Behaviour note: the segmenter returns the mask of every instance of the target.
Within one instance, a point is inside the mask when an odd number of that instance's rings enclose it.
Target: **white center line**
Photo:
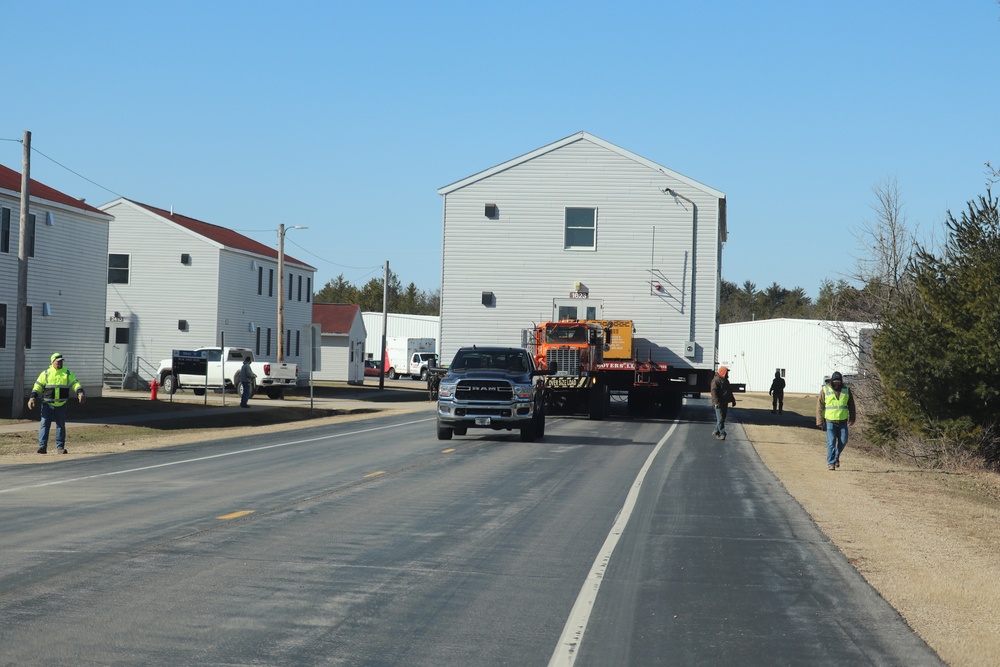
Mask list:
[[[339,438],[425,422],[431,419],[421,419],[399,424],[369,428],[337,434],[327,435],[252,448],[176,461],[79,477],[56,480],[5,489],[0,489],[0,494],[38,488],[72,483],[87,480],[126,474],[192,463],[285,447],[323,440]]]
[[[549,661],[549,667],[564,667],[573,665],[581,647],[585,631],[599,590],[613,553],[634,509],[642,483],[655,458],[677,427],[678,422],[674,421],[670,428],[653,449],[630,489],[623,506],[616,517],[610,532],[598,554],[574,604],[555,649]]]

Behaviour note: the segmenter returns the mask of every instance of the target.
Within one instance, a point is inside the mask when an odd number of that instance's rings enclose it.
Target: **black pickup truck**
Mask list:
[[[522,348],[472,346],[459,349],[448,369],[431,369],[437,395],[437,437],[442,440],[451,439],[453,435],[466,435],[468,428],[488,428],[496,430],[519,430],[521,441],[529,442],[545,436],[545,411],[544,386],[535,377],[555,373],[557,369],[537,370],[531,356]]]

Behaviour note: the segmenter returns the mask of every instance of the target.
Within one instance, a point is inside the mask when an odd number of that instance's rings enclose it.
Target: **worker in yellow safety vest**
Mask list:
[[[32,411],[40,398],[41,402],[41,416],[38,454],[47,454],[47,444],[52,421],[56,424],[56,442],[57,452],[63,454],[68,453],[65,447],[66,433],[65,425],[67,410],[67,405],[71,392],[76,392],[77,399],[81,404],[85,402],[85,394],[82,386],[73,373],[64,367],[64,357],[57,352],[50,356],[51,365],[40,374],[34,384],[27,405]]]
[[[817,426],[826,430],[827,438],[827,465],[829,470],[837,470],[840,466],[840,457],[848,441],[848,427],[855,423],[856,413],[853,395],[849,387],[845,386],[841,372],[834,372],[827,383],[822,386],[818,397],[816,419]]]

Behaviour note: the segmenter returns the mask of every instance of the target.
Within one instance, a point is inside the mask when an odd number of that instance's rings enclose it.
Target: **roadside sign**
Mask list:
[[[182,374],[201,375],[207,376],[207,351],[198,351],[172,350],[172,372],[175,377]]]

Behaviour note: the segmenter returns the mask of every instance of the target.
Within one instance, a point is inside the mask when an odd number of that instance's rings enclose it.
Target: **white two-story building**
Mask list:
[[[175,351],[222,344],[250,348],[260,360],[277,360],[278,251],[229,229],[121,197],[99,208],[115,218],[110,227],[106,263],[105,355],[109,369],[122,369],[145,381],[152,380],[158,362]],[[302,361],[307,352],[312,312],[312,297],[315,268],[286,254],[284,258],[284,361],[299,364],[300,382],[306,378]]]
[[[27,309],[25,321],[19,323],[17,315],[18,265],[20,234],[20,196],[22,175],[0,164],[0,395],[9,396],[14,392],[25,397],[38,374],[48,366],[52,352],[57,351],[65,356],[67,369],[72,370],[90,396],[99,396],[102,388],[103,346],[108,229],[111,216],[84,202],[34,180],[30,181],[29,217],[26,230],[27,282]],[[26,335],[24,386],[14,391],[14,376],[17,327],[22,327]]]

